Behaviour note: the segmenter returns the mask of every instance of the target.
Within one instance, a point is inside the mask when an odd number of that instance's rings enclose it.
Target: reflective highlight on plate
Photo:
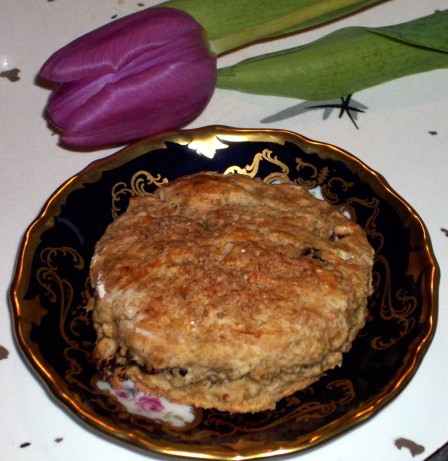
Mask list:
[[[273,456],[305,450],[345,432],[378,412],[404,388],[417,370],[434,334],[437,315],[437,295],[439,272],[426,229],[416,212],[394,192],[383,178],[355,157],[341,149],[285,131],[236,129],[225,127],[207,127],[201,129],[176,132],[136,143],[105,159],[93,163],[62,185],[52,196],[25,234],[11,290],[11,303],[17,340],[29,363],[52,393],[73,413],[89,426],[126,444],[153,452],[187,457],[225,459],[244,459]],[[98,375],[89,358],[96,338],[87,305],[89,263],[95,244],[111,221],[125,211],[131,196],[150,193],[162,184],[184,175],[207,170],[229,173],[233,172],[261,178],[266,182],[290,180],[318,192],[322,198],[343,210],[363,227],[375,251],[373,281],[375,290],[369,301],[369,319],[340,368],[330,371],[317,383],[280,401],[274,410],[253,414],[230,414],[212,410],[195,409],[181,414],[181,426],[160,417],[161,402],[149,396],[138,403],[140,396],[130,388],[114,397],[104,385],[98,385]],[[147,409],[139,411],[139,403]]]

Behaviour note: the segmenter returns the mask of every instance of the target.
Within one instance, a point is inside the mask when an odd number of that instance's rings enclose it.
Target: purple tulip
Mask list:
[[[207,105],[214,91],[216,80],[216,56],[212,53],[204,30],[198,22],[185,12],[176,9],[160,7],[147,9],[112,22],[77,39],[52,55],[41,68],[40,75],[44,78],[58,83],[49,100],[47,108],[51,121],[62,133],[62,140],[66,143],[78,147],[89,148],[120,144],[168,130],[181,128],[199,115]]]

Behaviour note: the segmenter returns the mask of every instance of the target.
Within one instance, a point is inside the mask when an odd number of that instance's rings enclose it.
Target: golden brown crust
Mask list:
[[[174,181],[149,196],[133,198],[125,214],[111,224],[97,245],[91,268],[91,279],[96,293],[93,316],[98,335],[95,357],[99,363],[114,363],[141,388],[177,402],[237,412],[257,411],[273,407],[280,398],[305,387],[317,379],[328,369],[340,365],[343,353],[349,349],[366,316],[366,300],[371,290],[371,272],[373,252],[362,229],[324,201],[316,199],[300,186],[292,184],[269,185],[242,175],[225,176],[214,173],[201,173]]]

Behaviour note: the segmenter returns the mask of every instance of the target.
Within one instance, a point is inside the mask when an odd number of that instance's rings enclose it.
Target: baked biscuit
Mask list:
[[[93,317],[98,337],[94,357],[105,378],[118,385],[121,379],[132,379],[140,389],[179,403],[234,412],[254,412],[273,408],[278,400],[317,381],[327,370],[340,365],[358,332],[365,322],[367,298],[372,289],[371,278],[373,251],[362,228],[325,201],[317,199],[301,186],[293,183],[270,185],[244,175],[223,175],[207,172],[180,178],[156,190],[154,194],[132,199],[126,212],[110,225],[96,247],[91,266],[91,282],[94,288]]]

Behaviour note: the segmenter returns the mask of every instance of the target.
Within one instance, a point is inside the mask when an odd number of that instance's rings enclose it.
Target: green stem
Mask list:
[[[337,12],[342,10],[349,12],[358,8],[369,6],[385,0],[322,0],[316,3],[301,7],[288,13],[263,23],[211,41],[211,49],[218,55],[256,41],[264,39],[292,31],[296,31],[319,23],[325,21],[330,14],[333,17],[338,16]]]

